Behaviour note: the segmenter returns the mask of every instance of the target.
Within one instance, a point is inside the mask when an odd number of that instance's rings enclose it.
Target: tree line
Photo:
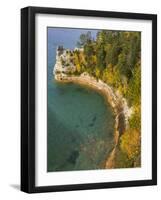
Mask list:
[[[87,32],[86,34],[81,34],[78,43],[77,41],[77,46],[84,49],[83,51],[75,50],[71,55],[71,59],[76,67],[75,75],[78,75],[85,71],[96,78],[102,80],[121,93],[123,97],[127,99],[129,106],[133,106],[133,113],[129,121],[129,129],[121,136],[120,141],[120,148],[118,152],[119,156],[116,162],[117,167],[129,167],[140,166],[140,156],[141,152],[140,148],[141,132],[141,33],[139,32],[120,31],[104,30],[100,30],[97,34],[96,39],[92,38],[91,32]]]

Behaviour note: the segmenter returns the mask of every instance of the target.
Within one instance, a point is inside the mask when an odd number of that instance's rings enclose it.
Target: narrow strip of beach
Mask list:
[[[66,83],[70,83],[70,82],[86,86],[91,88],[95,90],[104,96],[106,101],[109,103],[113,110],[115,117],[114,137],[114,146],[111,152],[108,156],[105,162],[105,166],[103,166],[107,169],[115,168],[114,160],[116,155],[116,150],[118,146],[119,142],[119,138],[123,132],[124,132],[128,125],[129,109],[126,100],[121,96],[115,93],[113,89],[108,85],[102,81],[101,80],[97,80],[93,77],[92,77],[87,73],[83,73],[79,76],[69,75],[62,73],[60,74],[55,74],[55,79],[60,82]]]

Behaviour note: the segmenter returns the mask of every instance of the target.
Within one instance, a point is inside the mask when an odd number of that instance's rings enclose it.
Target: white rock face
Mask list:
[[[55,75],[55,78],[57,78],[65,73],[67,74],[69,73],[73,73],[76,69],[76,68],[71,61],[71,57],[70,52],[72,53],[71,51],[67,49],[63,49],[63,51],[61,48],[61,52],[58,48],[56,54],[56,63],[53,70],[53,74]]]

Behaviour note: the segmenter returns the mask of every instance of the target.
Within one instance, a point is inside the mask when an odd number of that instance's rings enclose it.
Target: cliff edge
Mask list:
[[[86,72],[84,72],[79,75],[73,75],[76,70],[76,68],[72,62],[70,58],[71,53],[72,55],[72,51],[70,50],[58,47],[56,54],[56,62],[54,67],[53,72],[55,79],[56,80],[60,82],[71,82],[91,87],[92,88],[103,94],[106,99],[113,109],[115,117],[115,121],[114,142],[114,147],[107,159],[105,163],[105,168],[115,168],[115,158],[117,149],[119,145],[119,139],[120,137],[127,128],[128,130],[128,120],[132,113],[132,108],[129,108],[126,99],[122,97],[120,93],[116,91],[106,83],[99,79],[99,80],[91,76]]]

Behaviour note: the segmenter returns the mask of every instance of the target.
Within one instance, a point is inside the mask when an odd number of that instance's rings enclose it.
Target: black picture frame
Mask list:
[[[89,10],[64,9],[56,8],[34,7],[27,7],[21,9],[21,190],[28,193],[49,192],[75,190],[95,189],[108,188],[125,187],[138,186],[157,185],[157,15],[151,14],[128,13],[103,11]],[[82,16],[99,17],[118,18],[129,19],[148,20],[152,20],[152,179],[148,180],[126,181],[116,182],[96,183],[82,184],[70,185],[48,186],[43,186],[39,187],[35,186],[35,119],[35,53],[35,41],[36,37],[35,32],[35,15],[39,13],[40,14],[56,14],[63,15]]]

